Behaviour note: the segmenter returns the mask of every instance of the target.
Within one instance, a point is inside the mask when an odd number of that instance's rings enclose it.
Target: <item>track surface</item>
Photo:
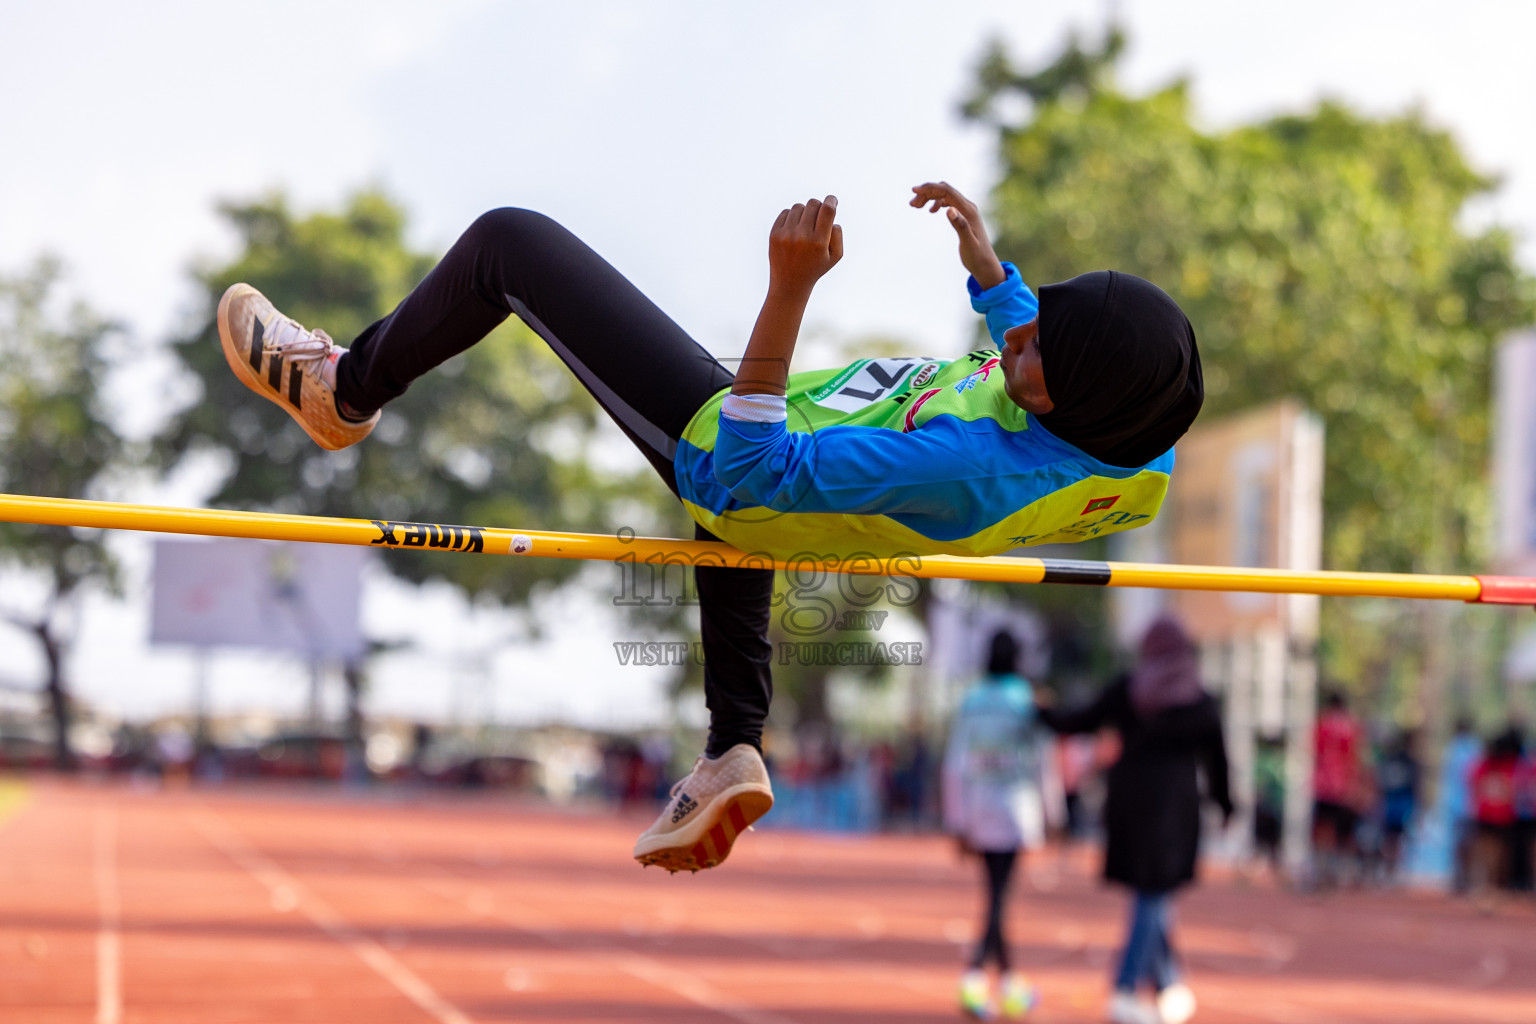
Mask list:
[[[173,1022],[437,1022],[649,1021],[790,1024],[956,1020],[952,989],[980,899],[972,868],[937,838],[839,839],[765,831],[747,835],[721,870],[676,878],[634,866],[627,853],[641,821],[484,799],[390,799],[276,790],[149,792],[121,786],[42,783],[0,825],[0,1021],[14,1024]],[[1362,892],[1314,902],[1266,888],[1219,881],[1186,896],[1177,933],[1201,1007],[1198,1022],[1536,1022],[1536,914],[1523,905],[1486,915],[1436,897]],[[1028,863],[1012,905],[1016,957],[1043,989],[1044,1002],[1031,1021],[1099,1021],[1110,955],[1118,937],[1123,901],[1091,880],[1090,859],[1046,853]]]

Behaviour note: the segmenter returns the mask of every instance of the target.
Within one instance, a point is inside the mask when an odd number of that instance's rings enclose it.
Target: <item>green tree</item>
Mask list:
[[[484,525],[602,529],[605,503],[620,488],[587,472],[583,457],[596,406],[542,341],[514,317],[477,345],[423,377],[389,407],[368,441],[339,452],[322,451],[281,409],[252,395],[230,372],[220,347],[215,320],[217,301],[230,284],[245,280],[263,291],[279,309],[310,328],[323,328],[343,345],[399,302],[436,261],[406,245],[404,212],[380,191],[362,191],[336,211],[297,216],[281,194],[220,208],[241,239],[234,261],[198,272],[202,306],[190,330],[170,347],[196,383],[197,397],[173,416],[155,440],[162,466],[168,470],[212,456],[224,472],[209,501],[212,505],[306,514]],[[469,596],[515,606],[575,575],[581,563],[566,560],[469,557],[392,549],[381,554],[389,571],[409,582],[443,580]],[[362,679],[355,670],[348,675],[350,689]]]
[[[1485,565],[1488,518],[1489,385],[1494,346],[1501,334],[1531,319],[1536,292],[1515,261],[1510,233],[1499,227],[1471,229],[1463,213],[1496,183],[1472,169],[1451,136],[1414,110],[1386,118],[1365,117],[1334,101],[1305,112],[1211,133],[1194,125],[1187,81],[1135,98],[1116,89],[1113,74],[1125,37],[1114,29],[1097,49],[1073,40],[1057,60],[1033,74],[1015,68],[1000,45],[987,51],[964,113],[997,128],[1002,172],[992,203],[999,252],[1042,282],[1108,266],[1148,277],[1173,294],[1197,328],[1204,362],[1208,417],[1292,394],[1323,416],[1326,426],[1325,565],[1338,570],[1465,572]],[[1325,652],[1333,670],[1357,678],[1366,671],[1348,638],[1380,614],[1358,603],[1331,602],[1325,610]],[[1421,644],[1382,647],[1380,657],[1398,663]]]
[[[110,366],[104,349],[117,328],[80,303],[61,310],[57,292],[59,265],[45,258],[22,276],[0,279],[0,491],[66,498],[97,498],[110,473],[131,463],[131,447],[115,429],[103,397]],[[117,564],[101,531],[0,523],[0,562],[41,579],[44,597],[38,609],[0,606],[0,618],[34,638],[46,664],[45,694],[55,730],[54,758],[57,768],[70,769],[76,764],[69,740],[71,710],[65,666],[81,595],[91,584],[117,590]]]
[[[574,530],[599,523],[603,489],[585,471],[580,449],[596,407],[540,339],[513,317],[480,343],[417,381],[405,395],[391,404],[367,442],[339,452],[322,451],[275,405],[255,399],[230,372],[220,349],[214,315],[222,291],[238,280],[256,285],[284,312],[310,327],[321,327],[343,343],[393,308],[436,261],[406,247],[404,213],[382,193],[367,191],[352,197],[341,211],[296,217],[282,196],[220,208],[241,236],[242,251],[231,263],[201,272],[202,310],[189,334],[171,343],[173,352],[198,382],[198,398],[174,415],[156,442],[168,469],[193,456],[214,455],[227,469],[210,503],[307,514],[504,525],[561,524]],[[538,584],[565,581],[577,567],[561,560],[473,559],[394,549],[384,554],[390,571],[412,582],[443,579],[470,594],[517,604]]]

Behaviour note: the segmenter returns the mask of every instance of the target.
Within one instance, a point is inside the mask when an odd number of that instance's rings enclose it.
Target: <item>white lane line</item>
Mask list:
[[[789,938],[763,938],[692,921],[698,933],[756,946],[782,959],[789,950],[798,953],[797,959],[816,959],[817,953],[828,957],[834,951],[859,947],[875,941],[875,934],[867,931],[860,937],[817,939],[813,936],[799,935]],[[869,962],[859,966],[831,965],[822,960],[821,966],[831,966],[841,974],[853,976],[857,985],[874,979],[880,984],[904,989],[927,998],[947,999],[952,989],[947,979],[941,983],[911,978],[911,971],[896,963]],[[874,903],[846,898],[823,899],[822,910],[836,905],[843,907],[848,917],[864,921],[879,918],[883,929],[883,917]],[[662,987],[670,987],[656,980],[664,975],[653,970],[643,977],[646,966],[636,963],[620,969]],[[693,986],[697,980],[660,962],[646,958],[647,963],[674,973],[670,976],[677,985]],[[621,911],[631,909],[629,905],[611,895],[590,895],[587,900],[599,899]],[[492,905],[489,891],[471,897],[470,909],[476,911]],[[763,907],[777,907],[773,899],[737,894],[739,900]],[[694,1000],[700,1004],[719,1010],[719,1003]],[[766,1012],[747,1006],[744,1013]],[[445,898],[463,902],[445,893],[438,893]],[[557,941],[546,935],[540,935],[547,941]],[[468,881],[455,874],[454,879]]]
[[[845,949],[856,949],[873,942],[884,932],[884,917],[873,903],[845,898],[823,898],[821,910],[841,906],[850,919],[857,915],[862,935],[858,937],[820,937],[808,935],[768,938],[747,934],[693,921],[696,932],[756,946],[787,962],[786,953],[797,953],[796,959],[813,961]],[[831,964],[822,959],[821,966],[830,966],[841,974],[854,976],[860,984],[874,978],[885,985],[904,989],[928,998],[948,998],[952,988],[947,979],[941,984],[913,978],[910,970],[899,964],[867,961],[858,966]],[[764,907],[777,907],[772,899],[737,894],[740,905],[751,904]],[[595,897],[621,910],[628,909],[628,905],[610,895]]]
[[[736,997],[723,992],[685,971],[645,955],[631,952],[615,951],[603,954],[603,958],[625,973],[669,991],[702,1007],[708,1008],[743,1024],[790,1024],[790,1018],[754,1006]]]
[[[96,974],[97,1002],[95,1024],[120,1024],[122,1016],[120,938],[121,906],[116,864],[116,815],[110,810],[99,810],[95,817],[93,864],[99,911],[99,923],[96,945]]]
[[[585,943],[578,945],[565,939],[554,921],[525,904],[517,903],[510,907],[507,899],[473,889],[461,896],[456,885],[446,885],[441,881],[421,880],[418,885],[447,901],[461,905],[477,916],[488,917],[538,938],[556,948],[619,971],[742,1024],[793,1024],[792,1019],[761,1008],[717,988],[685,970],[671,966],[658,959],[610,944]]]
[[[299,910],[316,926],[344,946],[422,1010],[441,1024],[474,1024],[470,1018],[442,997],[420,977],[385,949],[347,922],[340,914],[255,848],[230,826],[206,811],[188,815],[193,825],[210,842],[257,879],[270,893],[274,906],[289,905]]]

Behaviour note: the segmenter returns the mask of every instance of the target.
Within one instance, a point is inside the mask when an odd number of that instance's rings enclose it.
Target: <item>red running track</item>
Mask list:
[[[641,871],[627,856],[642,821],[483,798],[348,796],[331,791],[225,790],[162,792],[42,781],[0,828],[0,1021],[10,1024],[285,1022],[450,1024],[559,1021],[796,1023],[954,1021],[953,986],[980,901],[974,871],[937,837],[835,839],[762,830],[745,837],[725,868],[692,876]],[[1487,915],[1439,897],[1357,892],[1320,902],[1228,880],[1193,891],[1182,901],[1178,936],[1201,1007],[1198,1022],[1530,1023],[1536,1020],[1536,913],[1519,903]],[[1039,1022],[1097,1021],[1123,901],[1091,880],[1089,857],[1045,853],[1028,863],[1012,907],[1015,956],[1044,990]]]

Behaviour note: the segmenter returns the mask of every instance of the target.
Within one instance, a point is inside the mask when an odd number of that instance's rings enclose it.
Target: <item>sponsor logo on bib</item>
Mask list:
[[[943,366],[941,362],[935,361],[926,363],[920,368],[911,380],[910,387],[914,389],[921,388],[928,384]]]

